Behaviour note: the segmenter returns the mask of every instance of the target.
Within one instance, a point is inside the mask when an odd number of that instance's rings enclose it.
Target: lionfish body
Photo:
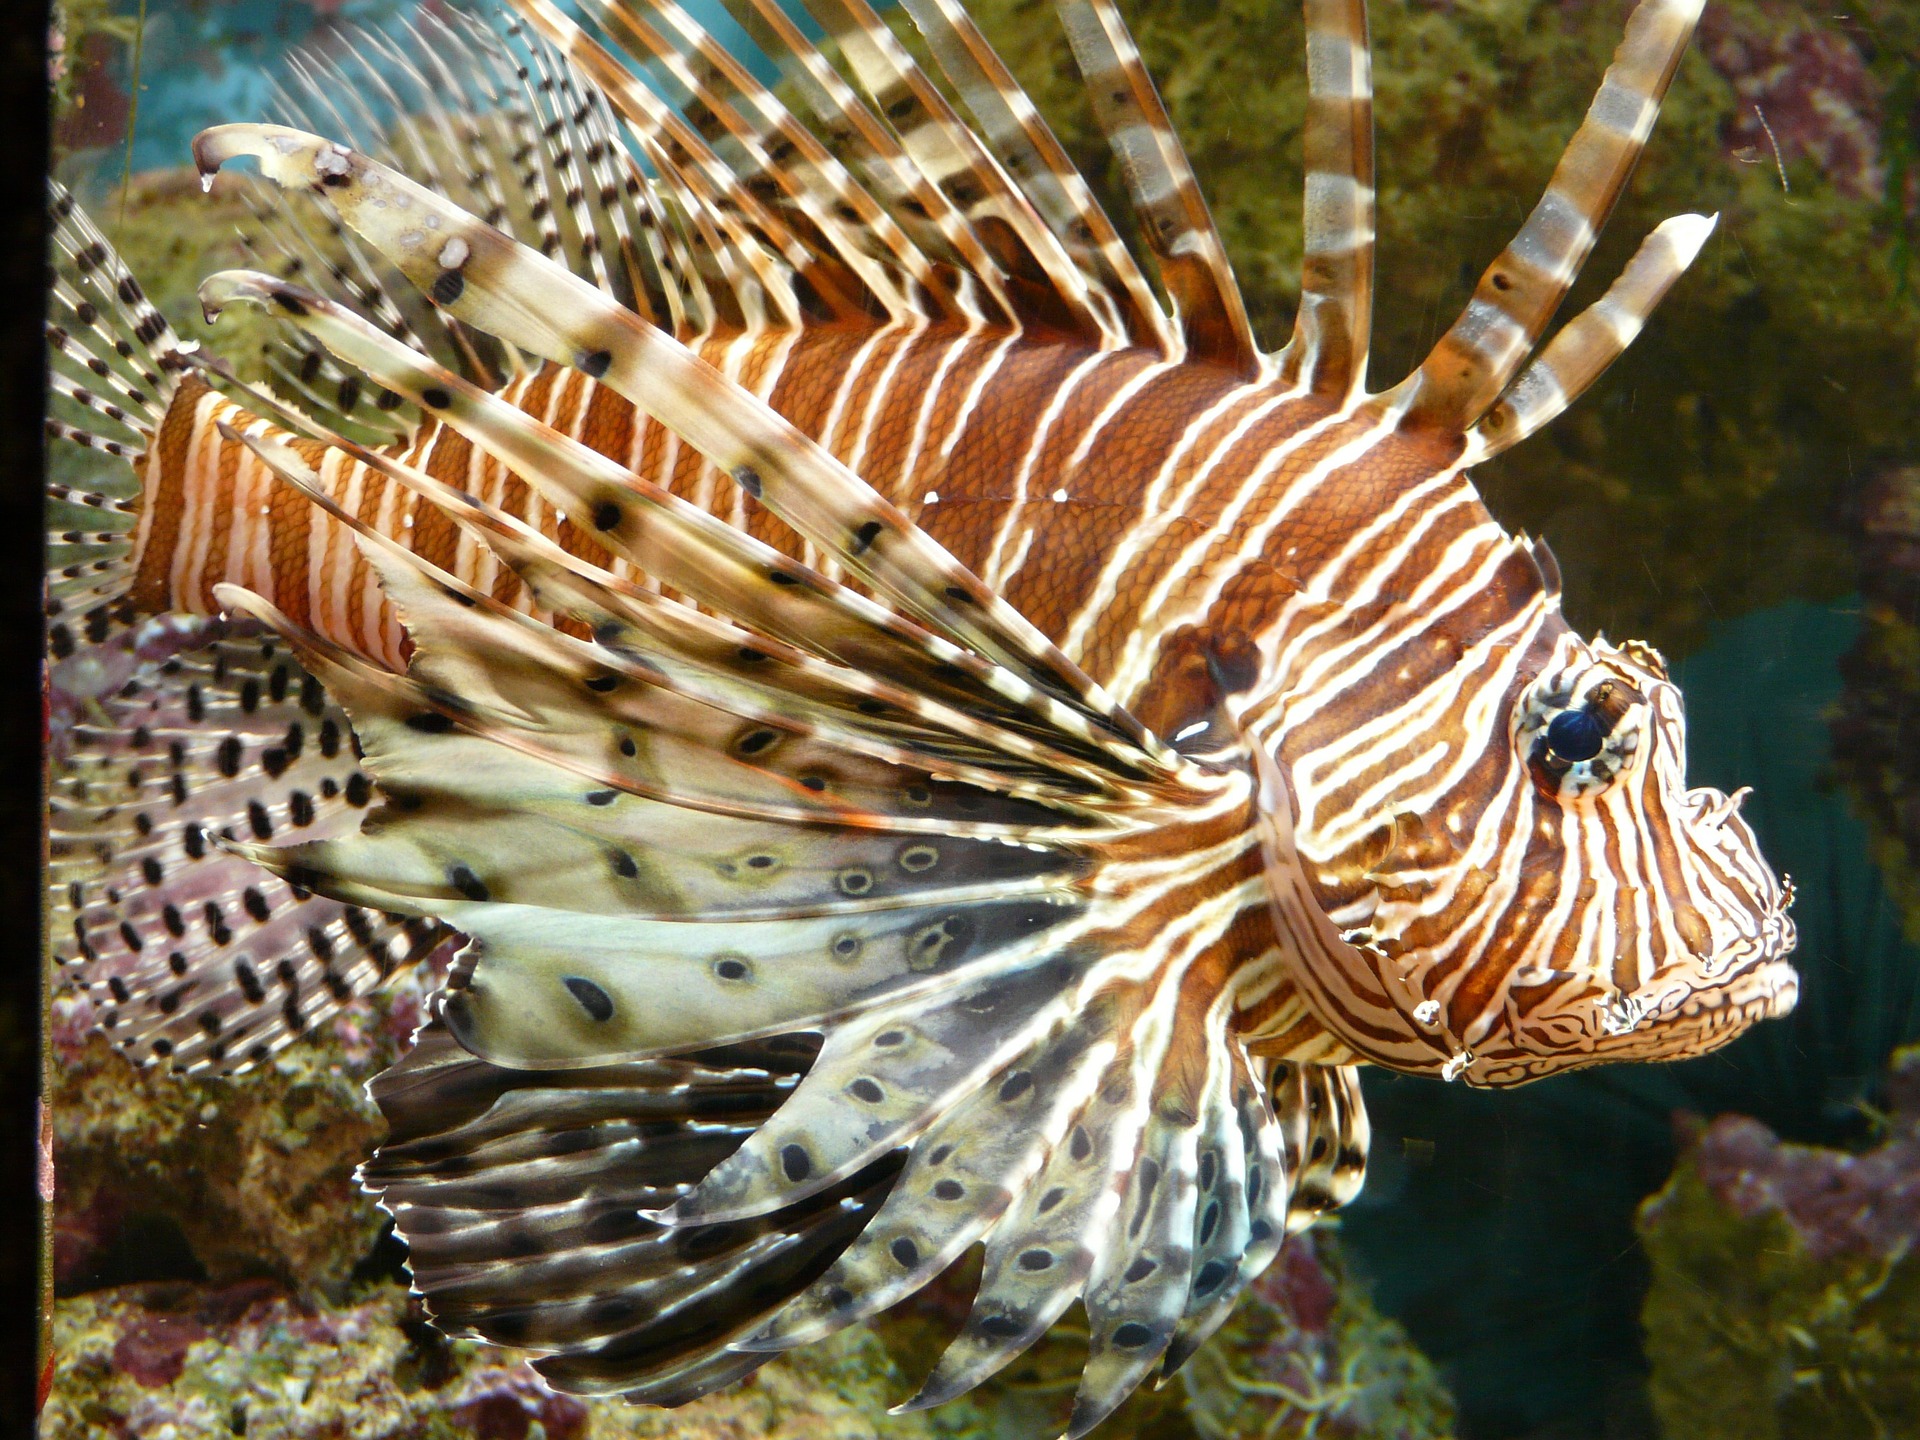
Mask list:
[[[66,247],[156,359],[130,444],[144,489],[122,569],[82,598],[113,609],[240,613],[292,643],[303,673],[270,637],[224,709],[249,739],[215,749],[210,790],[174,783],[139,815],[134,854],[165,861],[133,898],[71,894],[79,948],[128,1045],[197,1065],[254,1059],[395,961],[369,916],[468,937],[434,1025],[376,1089],[394,1135],[365,1173],[410,1245],[416,1282],[443,1325],[533,1350],[556,1384],[676,1403],[906,1296],[980,1241],[986,1266],[971,1318],[914,1403],[954,1396],[1015,1356],[1078,1299],[1092,1322],[1074,1435],[1194,1350],[1292,1230],[1355,1193],[1366,1154],[1358,1062],[1500,1086],[1598,1060],[1697,1054],[1793,1002],[1785,897],[1727,796],[1685,785],[1681,702],[1653,650],[1580,640],[1562,621],[1551,557],[1491,520],[1466,470],[1551,420],[1619,353],[1711,229],[1691,215],[1657,229],[1606,296],[1527,362],[1633,166],[1699,9],[1687,0],[1646,0],[1545,198],[1422,369],[1384,394],[1366,390],[1372,231],[1370,84],[1362,4],[1308,0],[1307,249],[1300,318],[1285,350],[1260,353],[1197,188],[1117,14],[1104,0],[1062,0],[1062,14],[1172,309],[1165,308],[998,57],[946,0],[906,3],[971,123],[858,0],[818,7],[837,66],[771,2],[754,7],[815,127],[805,126],[672,3],[587,5],[601,32],[682,92],[677,110],[545,0],[518,0],[537,33],[438,28],[405,68],[434,97],[377,160],[295,128],[226,125],[195,144],[203,174],[240,154],[314,202],[358,260],[323,294],[250,271],[210,278],[203,302],[256,301],[286,320],[304,355],[295,383],[342,376],[341,425],[418,411],[412,432],[379,446],[199,376],[73,212]],[[275,971],[272,936],[218,936],[169,897],[207,864],[248,870],[262,932],[302,905],[375,955],[351,974],[330,940]],[[350,770],[242,822],[237,800],[300,766],[338,759]],[[113,860],[132,796],[74,822],[74,850]],[[179,681],[112,701],[123,730],[174,703]],[[496,129],[424,80],[459,63]],[[376,278],[369,251],[432,299],[410,315]],[[320,755],[305,733],[323,713],[359,747]],[[298,741],[257,718],[299,691]]]

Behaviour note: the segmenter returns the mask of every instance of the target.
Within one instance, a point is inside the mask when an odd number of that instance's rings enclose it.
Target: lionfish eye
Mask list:
[[[1549,748],[1557,757],[1570,762],[1580,762],[1592,759],[1600,753],[1605,744],[1605,732],[1597,719],[1585,709],[1565,711],[1554,717],[1547,727],[1546,740]]]

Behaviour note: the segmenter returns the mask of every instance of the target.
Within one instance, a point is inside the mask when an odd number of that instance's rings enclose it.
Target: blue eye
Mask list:
[[[1586,710],[1569,710],[1557,715],[1547,727],[1546,738],[1549,747],[1558,757],[1571,762],[1587,761],[1598,755],[1604,746],[1605,735],[1599,722]]]

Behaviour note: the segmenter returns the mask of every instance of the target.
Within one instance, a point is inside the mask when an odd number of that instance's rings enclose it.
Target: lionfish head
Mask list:
[[[1528,946],[1548,992],[1539,1008],[1578,1036],[1566,1062],[1687,1059],[1720,1047],[1758,1020],[1788,1013],[1797,998],[1797,975],[1786,957],[1795,945],[1791,885],[1770,868],[1739,809],[1743,795],[1687,785],[1685,703],[1657,651],[1642,643],[1585,642],[1570,632],[1559,641],[1549,662],[1518,694],[1508,719],[1510,742],[1533,790],[1532,823],[1541,842],[1525,863],[1555,867],[1570,895],[1561,920],[1536,937],[1515,933],[1508,943]],[[1577,989],[1592,997],[1586,1006],[1567,1004]]]
[[[1366,891],[1350,912],[1366,916],[1346,932],[1360,968],[1358,984],[1322,993],[1322,1017],[1348,1046],[1382,1065],[1502,1087],[1602,1061],[1683,1059],[1713,1051],[1759,1020],[1788,1013],[1797,999],[1791,883],[1774,874],[1739,811],[1743,794],[1687,785],[1685,704],[1657,651],[1637,641],[1618,646],[1563,631],[1542,649],[1546,663],[1518,669],[1500,706],[1486,711],[1483,759],[1457,785],[1401,807],[1365,856],[1349,852],[1340,870],[1365,873]]]

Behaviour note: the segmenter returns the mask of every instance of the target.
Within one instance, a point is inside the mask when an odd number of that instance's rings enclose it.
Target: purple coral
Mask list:
[[[1886,179],[1881,150],[1882,98],[1862,52],[1847,35],[1822,19],[1809,19],[1796,8],[1771,3],[1759,10],[1766,23],[1758,27],[1730,7],[1710,6],[1699,24],[1700,48],[1714,68],[1733,85],[1739,109],[1724,138],[1733,156],[1749,163],[1774,163],[1777,154],[1782,165],[1802,157],[1815,164],[1840,192],[1863,199],[1883,194]]]

